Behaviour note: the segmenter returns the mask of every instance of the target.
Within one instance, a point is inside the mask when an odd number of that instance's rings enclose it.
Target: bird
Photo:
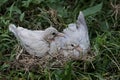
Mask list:
[[[74,40],[75,39],[79,41],[79,46],[84,50],[81,52],[86,53],[87,53],[88,50],[90,46],[90,42],[88,33],[88,29],[85,21],[84,14],[83,15],[82,11],[80,11],[78,17],[78,18],[76,22],[77,23],[72,23],[68,25],[68,28],[64,29],[64,31],[63,32],[67,34],[68,34],[68,36],[72,38],[72,36]]]
[[[55,37],[59,37],[64,36],[64,34],[57,31],[58,30],[51,26],[50,27],[45,29],[46,30],[29,30],[25,28],[21,27],[18,26],[17,28],[14,24],[10,24],[9,27],[9,31],[11,31],[15,36],[20,43],[23,48],[30,54],[35,56],[42,57],[46,55],[48,52],[49,54],[50,46],[51,42],[55,40],[54,39]]]
[[[88,30],[85,20],[84,15],[82,12],[83,11],[80,11],[77,19],[76,23],[72,23],[68,24],[68,27],[63,30],[64,36],[65,37],[61,37],[55,38],[55,41],[51,43],[51,47],[52,47],[50,51],[51,51],[51,54],[59,53],[59,51],[61,55],[62,53],[66,58],[70,58],[68,57],[78,59],[82,57],[84,57],[81,59],[85,59],[83,58],[86,57],[86,53],[89,51],[90,43],[89,39]]]

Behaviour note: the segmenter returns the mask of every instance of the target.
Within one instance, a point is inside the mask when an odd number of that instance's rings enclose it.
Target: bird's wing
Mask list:
[[[90,44],[88,32],[88,30],[85,20],[83,13],[80,11],[76,24],[76,25],[78,29],[78,35],[79,35],[78,39],[80,43],[79,42],[80,46],[84,49],[82,50],[87,50],[85,49],[89,48]]]
[[[34,53],[39,56],[41,56],[49,50],[48,44],[44,41],[43,37],[44,35],[44,31],[40,30],[36,31],[38,30],[29,30],[25,28],[21,27],[16,27],[16,26],[12,24],[12,25],[9,26],[9,30],[14,33],[14,34],[20,42],[21,44],[26,50],[28,52],[31,54],[35,54]]]
[[[80,24],[81,26],[82,24],[87,31],[87,27],[84,15],[82,12],[83,11],[80,11],[77,19],[76,24],[77,28],[80,28]]]
[[[42,39],[43,35],[44,35],[44,31],[40,30],[39,31],[33,30],[29,30],[25,28],[21,27],[17,27],[18,35],[20,38],[27,39],[31,39],[29,40],[36,39]]]
[[[27,50],[29,53],[34,54],[30,52],[33,52],[37,55],[35,56],[41,56],[45,54],[47,51],[48,53],[49,48],[48,43],[45,43],[47,42],[43,39],[44,33],[44,31],[40,30],[39,31],[35,30],[30,30],[20,27],[18,27],[19,36],[21,40],[24,45],[24,46]]]
[[[24,45],[26,50],[31,54],[35,54],[37,56],[41,57],[46,54],[49,50],[49,46],[46,42],[42,41],[36,41],[38,40],[31,42],[31,44],[29,43]]]

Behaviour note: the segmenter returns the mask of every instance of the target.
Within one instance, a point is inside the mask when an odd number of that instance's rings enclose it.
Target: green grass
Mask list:
[[[115,10],[110,4],[112,1],[113,5],[118,5],[120,6],[120,2],[117,0],[87,0],[35,0],[1,0],[0,3],[0,80],[120,80],[120,10],[118,14],[117,13],[113,14]],[[74,22],[75,22],[77,17],[79,13],[79,11],[83,11],[84,12],[89,31],[91,46],[91,52],[96,55],[95,59],[92,62],[92,63],[88,61],[84,62],[80,61],[75,61],[69,62],[62,68],[47,68],[43,70],[39,69],[39,67],[37,71],[33,70],[26,72],[25,70],[12,68],[11,67],[10,63],[15,60],[15,56],[17,52],[17,49],[18,43],[16,39],[13,34],[8,31],[8,26],[10,23],[14,23],[17,25],[19,25],[29,29],[44,29],[48,27],[50,25],[55,25],[56,28],[60,31],[62,31],[69,23]]]

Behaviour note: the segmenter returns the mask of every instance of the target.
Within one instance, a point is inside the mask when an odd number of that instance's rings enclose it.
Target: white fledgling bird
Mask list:
[[[68,27],[69,28],[64,29],[64,31],[63,32],[67,34],[68,34],[68,36],[72,38],[77,40],[78,42],[79,40],[79,45],[82,49],[83,54],[84,53],[87,53],[88,49],[89,51],[90,44],[88,32],[88,30],[85,20],[83,13],[80,11],[78,18],[76,22],[76,23],[69,24]]]
[[[63,56],[65,57],[74,59],[72,58],[77,59],[78,59],[83,55],[79,53],[83,52],[82,51],[82,49],[79,45],[79,41],[70,37],[67,37],[64,43],[64,47],[63,45],[61,49],[61,54],[65,55]]]
[[[50,43],[55,40],[53,39],[56,37],[63,36],[63,34],[58,32],[55,28],[51,27],[48,28],[44,30],[29,30],[25,28],[21,27],[17,27],[13,24],[10,24],[9,26],[9,30],[14,33],[15,37],[17,37],[17,38],[20,42],[20,43],[25,50],[29,53],[33,55],[41,57],[48,53],[49,53],[50,47]]]
[[[60,37],[55,40],[56,41],[51,44],[52,47],[55,46],[58,48],[53,47],[55,48],[51,48],[51,50],[52,52],[50,53],[57,53],[57,51],[62,52],[62,53],[65,57],[69,57],[69,56],[73,57],[78,58],[82,55],[84,55],[88,52],[90,45],[89,37],[88,32],[87,26],[85,21],[83,13],[80,11],[78,18],[76,22],[77,23],[72,23],[68,25],[68,28],[64,29],[63,32],[65,36],[66,37]],[[63,51],[58,51],[61,50]]]

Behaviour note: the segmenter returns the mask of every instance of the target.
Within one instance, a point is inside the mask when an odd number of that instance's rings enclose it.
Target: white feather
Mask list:
[[[50,43],[49,43],[44,39],[46,38],[47,39],[50,35],[52,38],[51,32],[55,32],[58,33],[57,30],[51,27],[46,29],[47,30],[42,31],[44,30],[29,30],[25,28],[21,27],[17,27],[13,24],[10,24],[9,26],[9,30],[14,33],[14,34],[20,42],[22,46],[23,47],[24,47],[27,52],[33,55],[41,57],[45,55],[45,54],[49,52],[50,46],[49,48]]]
[[[88,51],[89,46],[90,48],[90,43],[89,38],[87,26],[85,21],[83,13],[80,11],[78,18],[79,19],[75,22],[77,23],[74,23],[68,24],[68,28],[64,29],[63,32],[65,35],[65,37],[61,38],[57,38],[54,43],[54,48],[58,48],[58,45],[61,49],[59,50],[63,50],[58,52],[61,52],[65,57],[66,55],[66,57],[70,55],[71,57],[73,56],[77,58],[83,54],[86,54]],[[70,48],[71,44],[69,43],[74,43],[80,46],[81,49],[82,47],[82,52],[78,52],[78,51],[72,48]],[[55,53],[57,53],[56,51],[58,50],[55,50]],[[54,50],[53,51],[54,53]]]

